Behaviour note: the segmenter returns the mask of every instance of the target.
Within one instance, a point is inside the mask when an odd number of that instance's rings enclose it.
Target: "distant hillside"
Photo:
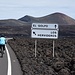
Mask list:
[[[23,17],[18,20],[20,20],[26,22],[37,22],[37,19],[34,17],[26,15],[26,16]]]
[[[21,26],[29,24],[28,23],[18,20],[14,19],[10,19],[6,20],[0,20],[0,26]]]
[[[0,25],[1,25],[5,26],[3,25],[8,26],[23,26],[24,24],[24,26],[28,25],[32,25],[30,24],[34,22],[49,23],[56,23],[60,25],[75,25],[75,20],[72,18],[62,13],[55,13],[45,16],[37,18],[30,16],[27,15],[17,20],[15,19],[14,19],[0,20]]]
[[[0,34],[5,34],[7,36],[18,36],[31,37],[31,24],[34,22],[38,23],[36,22],[43,23],[55,23],[59,24],[59,37],[75,37],[75,20],[72,18],[62,13],[55,13],[45,16],[37,18],[30,16],[27,15],[19,19],[18,20],[14,19],[0,20]]]
[[[0,35],[3,34],[7,37],[13,37],[17,36],[17,37],[21,36],[25,36],[26,37],[30,35],[30,24],[19,20],[11,19],[7,19],[9,20],[0,20]]]
[[[20,20],[26,22],[32,23],[33,22],[37,22],[50,23],[57,23],[61,25],[75,25],[75,20],[72,18],[62,13],[55,13],[42,17],[37,18],[30,16],[27,15],[19,19]]]

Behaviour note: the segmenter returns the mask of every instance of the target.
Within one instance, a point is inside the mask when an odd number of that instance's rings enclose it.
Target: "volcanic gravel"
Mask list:
[[[73,38],[66,38],[55,40],[55,57],[53,58],[52,54],[53,50],[52,52],[53,48],[53,40],[47,39],[37,39],[21,38],[15,38],[13,39],[8,41],[9,44],[14,51],[18,59],[21,66],[22,72],[23,70],[23,75],[75,75],[75,39]],[[35,58],[35,40],[37,40],[37,55]]]

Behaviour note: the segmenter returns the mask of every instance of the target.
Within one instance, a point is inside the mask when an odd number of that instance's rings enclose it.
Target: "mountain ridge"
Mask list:
[[[1,25],[4,26],[22,26],[27,25],[27,23],[23,21],[14,19],[8,19],[4,20],[0,20],[0,27]]]
[[[34,22],[38,22],[49,23],[57,23],[61,25],[75,25],[75,19],[74,19],[70,17],[65,14],[57,12],[56,13],[52,13],[52,14],[41,17],[36,17],[38,18],[27,15],[19,19],[20,20],[26,22],[30,22],[30,23]]]
[[[30,25],[33,23],[56,23],[60,25],[75,25],[75,19],[72,18],[62,13],[56,12],[57,13],[53,13],[42,17],[35,17],[27,15],[19,19],[12,19],[0,20],[0,25],[11,26],[17,26]]]
[[[18,20],[14,19],[0,20],[0,34],[5,34],[7,36],[24,36],[22,37],[26,36],[24,37],[30,37],[31,35],[31,27],[32,23],[57,23],[59,26],[59,36],[62,37],[66,36],[67,37],[71,37],[69,36],[74,37],[75,37],[75,20],[72,18],[64,14],[60,13],[55,13],[45,16],[37,18],[30,16],[27,15],[19,19]]]

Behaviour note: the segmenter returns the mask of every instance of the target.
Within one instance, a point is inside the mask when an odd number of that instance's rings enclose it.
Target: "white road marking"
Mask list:
[[[9,52],[5,44],[6,53],[7,53],[8,62],[8,66],[7,75],[12,75],[11,68],[11,60]]]

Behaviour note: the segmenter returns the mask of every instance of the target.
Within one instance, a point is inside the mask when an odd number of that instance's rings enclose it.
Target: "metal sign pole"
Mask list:
[[[55,53],[54,48],[54,39],[53,41],[53,58]]]
[[[35,40],[35,56],[36,58],[36,54],[37,44],[37,40]]]

